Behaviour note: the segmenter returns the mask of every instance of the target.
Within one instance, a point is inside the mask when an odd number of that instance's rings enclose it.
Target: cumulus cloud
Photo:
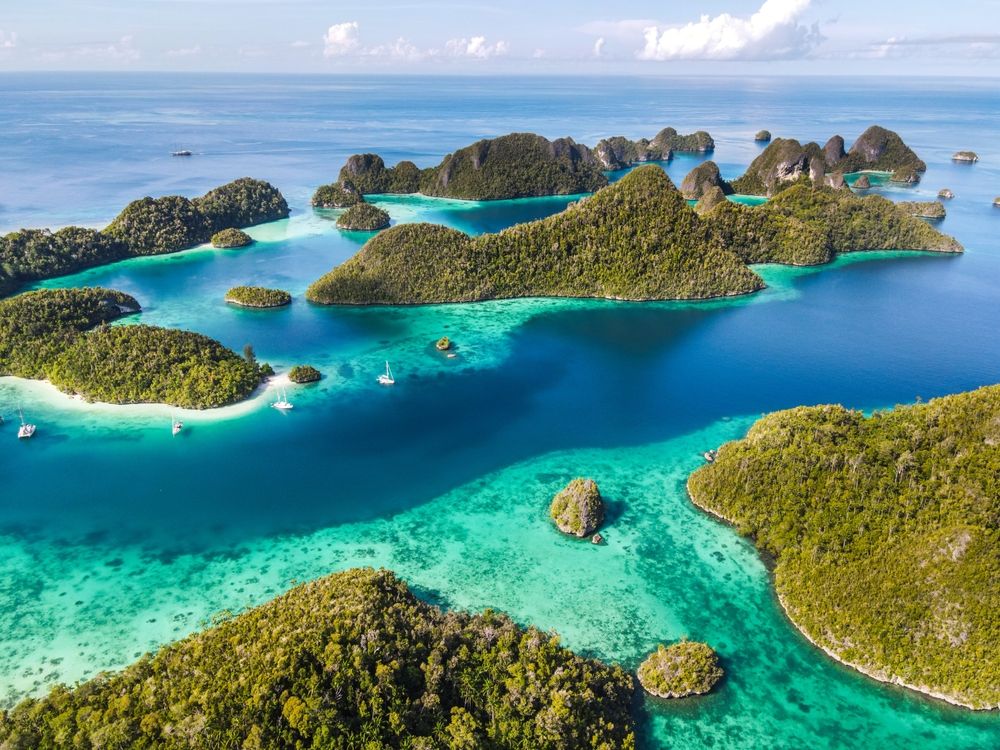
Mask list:
[[[331,25],[324,36],[324,57],[335,57],[349,54],[357,50],[360,44],[358,36],[359,24],[355,21]]]
[[[600,37],[594,42],[593,52],[594,56],[600,58],[602,55],[605,44],[605,37]]]
[[[14,49],[17,45],[17,32],[11,32],[7,33],[0,29],[0,49]]]
[[[469,39],[451,39],[446,44],[446,50],[448,54],[458,57],[467,57],[479,59],[486,59],[506,55],[509,51],[509,46],[506,41],[501,40],[489,45],[485,36],[476,36]]]
[[[430,56],[437,54],[433,50],[425,52],[414,45],[404,38],[400,37],[391,44],[379,45],[364,51],[367,56],[389,58],[396,60],[401,60],[418,61]]]
[[[661,29],[657,26],[650,26],[644,29],[645,45],[637,54],[640,59],[651,60],[701,59],[712,60],[761,60],[791,58],[803,55],[812,49],[822,38],[817,26],[808,26],[800,23],[800,19],[810,4],[810,0],[766,0],[749,19],[725,13],[712,17],[705,15],[698,21],[681,26]]]

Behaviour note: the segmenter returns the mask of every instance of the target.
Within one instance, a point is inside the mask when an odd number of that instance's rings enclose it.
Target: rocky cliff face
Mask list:
[[[872,126],[863,133],[846,153],[844,138],[838,135],[831,137],[822,149],[815,143],[802,144],[792,139],[775,139],[758,158],[752,162],[745,175],[732,183],[737,192],[771,196],[791,182],[807,178],[815,184],[829,184],[828,173],[847,173],[868,170],[892,172],[894,182],[916,183],[927,166],[902,140],[898,134],[877,126]]]
[[[735,192],[730,184],[722,178],[718,167],[714,161],[706,161],[693,169],[684,179],[680,188],[685,200],[700,200],[713,188],[718,188],[725,195],[729,195]]]
[[[605,170],[619,170],[641,163],[651,161],[669,161],[675,152],[707,153],[714,150],[714,141],[709,133],[701,131],[686,135],[681,135],[673,128],[668,127],[660,131],[652,140],[642,139],[635,141],[620,136],[604,139],[595,146],[594,155]]]

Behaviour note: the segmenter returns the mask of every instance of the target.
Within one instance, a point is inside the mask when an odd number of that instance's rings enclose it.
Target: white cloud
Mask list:
[[[303,48],[310,47],[311,43],[307,41],[303,40],[297,40],[292,42],[290,46],[293,48]]]
[[[0,49],[12,49],[16,47],[18,41],[16,32],[11,32],[7,33],[0,29]]]
[[[509,46],[506,41],[501,40],[493,44],[488,44],[485,36],[476,36],[469,39],[451,39],[446,44],[446,50],[451,56],[485,59],[506,55],[509,51]]]
[[[433,50],[425,52],[414,45],[404,38],[400,36],[394,43],[381,45],[364,50],[364,54],[374,57],[381,57],[399,60],[419,61],[428,56],[433,56],[437,53]]]
[[[645,45],[637,54],[640,59],[651,60],[698,59],[715,60],[760,60],[790,58],[803,55],[814,47],[822,38],[817,27],[804,25],[798,22],[810,4],[810,0],[766,0],[750,18],[736,17],[727,13],[712,17],[705,15],[698,21],[678,27],[660,28],[654,25],[644,29]]]
[[[202,51],[200,45],[196,45],[192,47],[182,48],[167,50],[165,54],[169,57],[176,58],[190,57],[199,55]]]
[[[324,56],[329,57],[343,56],[355,51],[360,43],[358,38],[359,24],[355,21],[331,25],[323,38],[324,44]]]
[[[536,48],[532,56],[535,59],[542,59],[546,57],[547,53],[545,49],[541,48]]]
[[[605,45],[605,37],[599,37],[595,42],[593,48],[593,52],[594,56],[599,58],[602,57],[603,50]]]

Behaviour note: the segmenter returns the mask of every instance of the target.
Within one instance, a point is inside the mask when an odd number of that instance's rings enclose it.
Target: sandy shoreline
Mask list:
[[[95,413],[145,418],[158,422],[175,415],[191,422],[206,422],[237,418],[243,416],[267,405],[267,395],[273,389],[295,387],[287,374],[281,373],[267,378],[245,399],[234,404],[206,409],[194,409],[177,407],[162,403],[113,404],[104,402],[88,402],[82,396],[64,393],[47,380],[35,380],[8,376],[0,377],[0,385],[11,384],[22,397],[23,405],[27,412],[33,403],[64,412]]]
[[[973,706],[953,696],[937,692],[930,688],[909,683],[896,676],[849,661],[827,647],[819,643],[795,620],[787,603],[774,586],[775,595],[786,618],[805,639],[841,665],[851,668],[871,679],[887,684],[903,687],[926,696],[943,701],[955,706],[977,711],[1000,710],[1000,705],[992,706]],[[736,524],[730,519],[698,502],[691,489],[690,477],[686,483],[686,493],[691,503],[702,511],[735,529]]]

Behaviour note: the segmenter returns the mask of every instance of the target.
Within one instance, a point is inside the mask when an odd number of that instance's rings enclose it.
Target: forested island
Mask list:
[[[637,672],[637,677],[644,690],[657,697],[673,699],[708,693],[724,677],[724,671],[720,665],[716,652],[705,643],[683,640],[668,646],[662,644],[642,662]]]
[[[842,183],[843,175],[864,170],[890,172],[894,182],[916,183],[927,166],[896,133],[876,125],[869,128],[856,140],[849,151],[845,151],[845,141],[840,135],[832,136],[822,148],[816,143],[803,144],[793,139],[777,138],[751,163],[745,174],[731,184],[737,193],[755,195],[773,195],[792,183],[804,181],[814,184]]]
[[[285,306],[291,303],[292,297],[287,291],[256,286],[237,286],[228,290],[224,299],[228,303],[246,307],[259,308],[273,308]]]
[[[212,408],[245,399],[260,383],[265,371],[251,356],[241,357],[209,337],[186,331],[143,325],[108,326],[113,320],[140,310],[139,302],[127,294],[103,288],[36,290],[0,301],[0,374],[33,379],[46,379],[61,390],[90,400],[111,403],[164,403],[187,408]]]
[[[76,272],[88,268],[132,257],[170,253],[208,242],[215,236],[232,241],[235,237],[231,234],[219,236],[224,230],[240,228],[284,218],[289,215],[288,205],[281,193],[269,183],[249,178],[242,178],[214,189],[199,198],[191,199],[179,196],[147,197],[131,202],[102,232],[73,226],[55,232],[45,229],[25,229],[0,237],[0,295],[10,294],[26,283]]]
[[[74,688],[56,687],[43,699],[29,699],[0,714],[0,746],[14,748],[58,747],[205,748],[426,748],[532,750],[634,750],[635,738],[630,706],[634,690],[633,678],[618,667],[583,658],[560,646],[556,635],[518,626],[506,616],[489,611],[474,615],[440,609],[419,601],[391,572],[357,568],[296,587],[281,597],[144,657],[120,673],[103,674]]]
[[[338,228],[354,231],[377,231],[389,227],[390,223],[390,215],[384,210],[365,202],[359,202],[349,208],[337,219],[336,224]]]
[[[603,170],[619,170],[642,162],[670,160],[674,151],[707,152],[714,149],[714,141],[706,131],[682,135],[672,128],[665,128],[651,140],[632,141],[623,137],[604,139],[593,150],[568,138],[549,140],[533,133],[516,133],[479,141],[446,156],[438,166],[421,170],[413,162],[405,161],[389,168],[378,154],[358,154],[350,157],[340,172],[337,183],[321,187],[314,196],[313,205],[324,207],[345,207],[358,202],[351,194],[418,193],[431,196],[470,200],[492,200],[595,192],[609,183]]]
[[[744,439],[721,446],[714,462],[693,473],[687,486],[694,503],[730,522],[775,560],[774,579],[779,597],[789,617],[810,640],[837,659],[879,680],[899,684],[974,709],[1000,709],[1000,527],[1000,385],[866,415],[838,406],[801,407],[769,415],[756,422]]]
[[[658,165],[645,165],[557,215],[473,238],[455,230],[430,224],[399,225],[368,241],[359,253],[309,286],[307,299],[322,304],[418,304],[538,296],[595,297],[629,300],[698,299],[745,294],[763,288],[763,281],[747,264],[770,262],[802,265],[826,263],[838,253],[862,250],[901,249],[960,252],[961,245],[877,195],[860,199],[847,191],[794,185],[762,206],[749,207],[722,200],[699,216]]]

